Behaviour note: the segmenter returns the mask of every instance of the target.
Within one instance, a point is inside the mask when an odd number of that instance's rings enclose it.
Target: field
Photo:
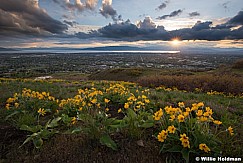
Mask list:
[[[242,156],[243,112],[243,72],[240,65],[241,54],[230,57],[223,55],[187,55],[175,54],[153,55],[143,54],[139,55],[121,54],[94,54],[90,55],[68,54],[1,54],[0,103],[1,110],[0,125],[0,137],[1,141],[0,162],[194,162],[197,156],[224,157],[238,158]],[[40,79],[39,76],[51,76],[51,79]]]

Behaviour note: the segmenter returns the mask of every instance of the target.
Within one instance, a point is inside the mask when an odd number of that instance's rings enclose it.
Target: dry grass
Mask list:
[[[203,75],[177,76],[166,75],[154,76],[145,76],[140,78],[137,82],[141,85],[143,86],[156,87],[163,85],[167,87],[175,87],[181,90],[192,91],[196,90],[194,89],[197,88],[201,88],[203,92],[207,92],[212,90],[220,92],[235,94],[241,94],[243,91],[243,78],[240,76],[224,75],[207,74]]]

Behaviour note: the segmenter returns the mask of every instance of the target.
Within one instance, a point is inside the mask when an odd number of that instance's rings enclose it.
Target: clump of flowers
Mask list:
[[[162,149],[162,153],[167,151],[174,152],[183,151],[182,154],[184,158],[188,163],[189,159],[189,153],[191,152],[200,154],[201,152],[210,153],[208,152],[217,153],[219,150],[219,144],[217,144],[218,140],[217,139],[217,135],[220,131],[217,130],[217,127],[222,124],[222,122],[213,118],[213,110],[209,107],[205,106],[203,102],[195,103],[192,104],[191,107],[186,107],[183,102],[179,102],[177,107],[167,106],[163,109],[160,108],[159,110],[155,112],[153,117],[157,124],[160,124],[161,130],[157,136],[158,141],[163,144]],[[227,130],[221,132],[227,131],[232,137],[234,134],[231,125]],[[216,132],[212,132],[212,127],[209,126],[215,126]]]
[[[59,133],[58,126],[63,130],[68,129],[70,133],[83,132],[99,140],[103,144],[113,149],[117,150],[116,144],[108,135],[121,131],[131,136],[135,136],[140,138],[144,131],[148,128],[153,127],[157,127],[158,131],[155,136],[162,145],[161,152],[176,152],[181,151],[184,159],[189,162],[189,153],[195,153],[199,154],[204,153],[214,154],[217,153],[219,145],[217,140],[218,130],[224,127],[221,121],[214,119],[213,110],[202,102],[194,103],[190,106],[186,106],[185,102],[180,102],[173,106],[167,106],[163,108],[159,108],[155,111],[151,108],[157,108],[154,101],[150,98],[150,89],[141,90],[142,88],[132,83],[124,82],[104,82],[97,88],[93,82],[87,87],[80,88],[74,97],[63,99],[57,99],[48,92],[39,92],[24,88],[21,93],[16,93],[11,97],[7,99],[5,107],[9,113],[14,113],[13,116],[16,116],[15,111],[32,114],[36,117],[37,123],[35,122],[33,126],[25,126],[21,129],[37,132],[35,124],[41,125],[46,124],[40,128],[40,132],[53,131],[51,135]],[[222,131],[229,135],[234,136],[234,129],[230,126],[226,129]],[[34,143],[38,138],[35,132],[32,136]],[[161,87],[160,89],[167,91],[171,90]],[[216,132],[212,132],[212,128],[216,128]],[[122,115],[119,119],[115,116]]]

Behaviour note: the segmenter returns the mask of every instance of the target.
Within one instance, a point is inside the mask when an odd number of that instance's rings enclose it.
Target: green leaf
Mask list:
[[[166,150],[166,151],[171,152],[181,152],[182,150],[182,146],[177,145],[173,145],[172,147]]]
[[[28,137],[19,148],[20,148],[25,144],[32,140],[32,137]]]
[[[113,150],[117,150],[117,146],[115,142],[113,141],[109,135],[102,135],[104,136],[100,137],[100,139],[99,139],[101,144],[103,145],[107,145],[105,146],[112,148]]]
[[[82,130],[81,128],[76,128],[72,130],[71,133],[73,134],[77,134],[83,131]]]
[[[18,111],[14,111],[13,113],[7,116],[6,116],[5,120],[7,120],[13,116],[22,112]]]
[[[46,139],[48,139],[52,134],[49,130],[45,129],[43,129],[40,133],[40,137]]]
[[[43,140],[40,138],[36,139],[33,139],[33,143],[36,148],[40,148],[43,144]]]
[[[185,162],[189,163],[189,150],[188,150],[185,148],[184,147],[181,151],[183,158],[187,161]]]
[[[153,122],[145,122],[141,125],[140,126],[140,127],[145,128],[149,128],[155,125],[154,124]]]
[[[41,125],[33,126],[31,127],[27,125],[21,125],[20,130],[22,130],[29,131],[34,133],[40,130],[42,127]]]
[[[58,122],[63,118],[60,117],[58,117],[54,119],[47,125],[47,127],[52,128],[57,127],[58,126]]]
[[[125,122],[123,121],[125,120],[119,120],[115,119],[117,120],[113,120],[109,126],[108,124],[109,127],[114,128],[121,128],[126,126]]]
[[[70,123],[72,119],[72,118],[65,114],[62,114],[62,121],[66,124],[70,124]]]
[[[127,112],[128,117],[132,118],[130,119],[134,119],[138,116],[137,115],[134,111],[135,110],[133,110],[129,108],[128,107]]]

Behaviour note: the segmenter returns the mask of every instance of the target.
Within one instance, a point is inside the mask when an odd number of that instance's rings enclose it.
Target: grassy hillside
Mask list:
[[[189,78],[196,78],[203,79],[205,72],[194,72],[174,70],[167,71],[160,71],[148,69],[115,69],[90,76],[90,79],[96,79],[123,80],[140,81],[143,87],[133,83],[104,81],[80,81],[77,74],[73,80],[54,80],[39,81],[28,79],[0,79],[0,99],[1,115],[0,119],[1,141],[0,161],[5,162],[65,162],[69,161],[78,162],[163,162],[172,160],[176,161],[187,160],[187,152],[191,151],[188,159],[193,160],[197,155],[219,155],[233,157],[242,156],[243,112],[243,98],[235,91],[235,96],[216,92],[208,94],[201,90],[190,89],[190,91],[181,91],[175,88],[162,87],[158,85],[166,85],[166,82],[159,82],[168,77],[167,84],[176,79],[183,79],[185,85],[191,85]],[[200,118],[199,111],[191,111],[188,119],[183,111],[185,117],[184,121],[179,122],[179,115],[175,113],[176,119],[173,121],[169,120],[170,116],[167,106],[179,111],[188,107],[200,110],[215,120],[220,120],[223,124],[217,125],[209,118],[205,121]],[[170,123],[176,127],[175,138],[171,132],[163,143],[160,136]],[[184,132],[189,137],[190,147],[185,145],[186,141],[181,143],[179,139]],[[199,149],[198,144],[205,142],[211,150],[209,153]],[[236,78],[229,77],[225,80],[233,79],[240,83],[241,71],[236,75],[230,74]],[[147,74],[158,76],[159,84],[148,88],[156,80]],[[34,134],[28,142],[18,149],[30,134]],[[210,131],[210,133],[198,134],[202,130]],[[196,128],[192,129],[186,124],[194,124]],[[207,76],[207,82],[214,78]],[[209,114],[208,106],[214,112]],[[177,150],[170,149],[167,147],[177,147]],[[229,129],[230,125],[233,129],[233,135]],[[174,74],[170,79],[167,74]],[[63,78],[60,74],[55,78]],[[151,80],[148,84],[144,84],[147,80]],[[211,74],[222,73],[216,71]],[[162,109],[163,115],[160,115]]]

